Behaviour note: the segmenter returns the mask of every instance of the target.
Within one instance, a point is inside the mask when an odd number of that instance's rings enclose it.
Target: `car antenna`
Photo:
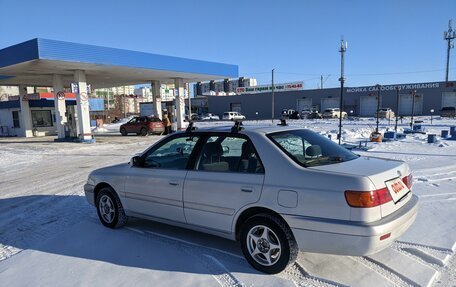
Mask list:
[[[278,126],[285,126],[289,125],[286,123],[286,119],[282,119],[284,118],[280,119],[280,124],[279,122]]]
[[[198,129],[197,128],[197,127],[192,126],[194,125],[194,122],[193,121],[189,121],[188,128],[187,126],[186,132],[191,132]]]
[[[236,133],[244,129],[244,128],[240,126],[244,125],[242,123],[242,121],[236,120],[232,128],[231,127],[231,132],[234,133]]]

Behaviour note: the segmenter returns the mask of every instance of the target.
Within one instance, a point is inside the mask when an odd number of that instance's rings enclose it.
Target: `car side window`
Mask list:
[[[207,139],[201,150],[197,163],[196,169],[205,171],[228,172],[253,173],[264,173],[264,170],[260,160],[256,153],[252,143],[247,139],[242,137],[228,136],[212,136]]]
[[[128,123],[135,124],[133,123],[137,123],[139,118],[137,117],[135,117],[131,119]]]
[[[173,138],[164,143],[157,148],[152,149],[147,152],[143,157],[143,167],[149,168],[172,169],[186,169],[188,161],[193,150],[200,136],[190,136],[186,135],[181,137]]]

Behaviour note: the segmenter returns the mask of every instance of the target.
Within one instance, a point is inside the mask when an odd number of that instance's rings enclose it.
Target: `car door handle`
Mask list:
[[[241,191],[246,192],[253,192],[253,189],[251,188],[241,188]]]
[[[178,186],[179,184],[179,182],[171,181],[168,183],[173,186]]]

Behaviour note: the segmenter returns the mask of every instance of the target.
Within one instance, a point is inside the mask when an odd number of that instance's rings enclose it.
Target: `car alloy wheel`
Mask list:
[[[147,133],[147,129],[143,128],[140,130],[141,137],[142,136],[147,136],[148,132]]]
[[[256,269],[262,272],[273,274],[279,273],[296,260],[298,252],[298,247],[295,239],[290,229],[283,219],[270,214],[258,214],[251,217],[244,222],[240,234],[240,241],[243,254],[249,263]]]
[[[266,266],[270,266],[276,263],[280,257],[281,253],[281,245],[277,236],[271,229],[266,226],[262,225],[258,225],[250,229],[247,236],[247,247],[250,254],[255,261],[262,265]]]
[[[117,196],[114,190],[110,187],[103,187],[98,194],[96,198],[97,213],[100,220],[103,225],[110,228],[117,228],[127,224],[128,218],[125,213],[122,204],[120,200]]]

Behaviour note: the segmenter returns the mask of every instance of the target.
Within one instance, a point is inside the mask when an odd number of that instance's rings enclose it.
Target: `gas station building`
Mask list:
[[[238,77],[238,65],[233,65],[161,55],[120,49],[59,41],[37,38],[15,45],[0,50],[0,86],[19,86],[19,96],[16,100],[0,103],[0,126],[5,122],[12,125],[12,130],[17,130],[15,135],[29,137],[36,135],[38,128],[34,122],[38,118],[42,121],[49,121],[49,116],[55,124],[58,139],[63,139],[74,133],[80,141],[92,141],[89,113],[89,84],[92,89],[105,88],[117,86],[151,83],[155,114],[162,118],[160,90],[161,84],[174,84],[175,89],[176,123],[178,129],[182,129],[184,125],[184,88],[186,83],[198,82],[217,79]],[[27,86],[46,87],[53,87],[53,101],[38,94],[27,94]],[[39,111],[48,106],[53,106],[54,113],[49,114]],[[68,119],[71,115],[75,127],[70,126]],[[66,93],[72,87],[74,94]],[[7,109],[7,113],[1,112]],[[69,134],[69,129],[73,129]]]

